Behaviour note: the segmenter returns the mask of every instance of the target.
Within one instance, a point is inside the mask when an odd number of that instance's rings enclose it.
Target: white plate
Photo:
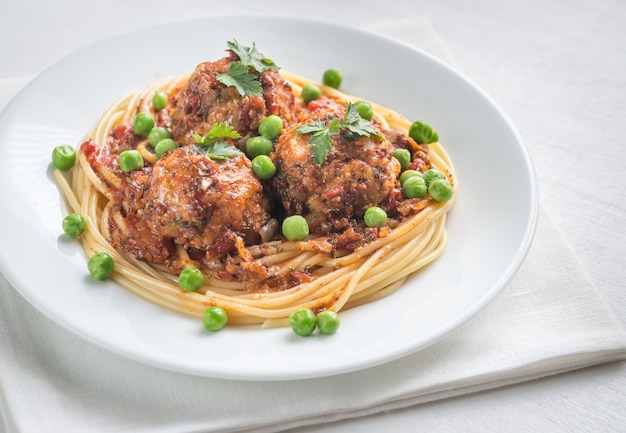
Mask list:
[[[216,17],[168,24],[142,30],[91,45],[58,62],[34,80],[11,102],[0,118],[0,159],[4,171],[0,185],[0,267],[7,278],[32,305],[61,325],[92,342],[121,355],[154,366],[201,376],[251,380],[274,380],[319,377],[366,368],[418,351],[452,332],[492,301],[515,273],[528,250],[534,231],[537,212],[536,187],[529,155],[514,128],[493,102],[467,79],[426,54],[395,41],[358,30],[328,24],[271,17]],[[163,77],[191,70],[200,62],[223,56],[227,40],[236,39],[247,46],[255,41],[259,50],[287,71],[314,78],[331,66],[344,72],[343,90],[392,107],[412,119],[426,120],[435,127],[455,163],[459,184],[458,199],[448,221],[449,246],[443,256],[395,293],[382,300],[342,313],[342,327],[333,337],[298,338],[289,329],[229,328],[217,333],[203,332],[200,322],[153,306],[111,282],[96,283],[87,275],[85,258],[77,242],[65,240],[60,225],[66,210],[51,176],[50,155],[53,146],[66,143],[77,145],[109,105],[119,97]]]

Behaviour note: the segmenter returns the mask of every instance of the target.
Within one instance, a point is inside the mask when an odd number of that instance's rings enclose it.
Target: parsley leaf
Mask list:
[[[295,129],[299,132],[303,134],[311,133],[315,133],[325,129],[327,128],[325,122],[321,121],[316,121],[301,126]]]
[[[261,96],[263,92],[262,86],[257,77],[251,72],[249,68],[261,73],[270,69],[279,69],[272,60],[266,58],[256,49],[256,45],[253,43],[252,47],[246,47],[235,41],[227,41],[227,46],[231,50],[239,57],[239,61],[232,62],[228,70],[224,73],[216,74],[216,79],[227,87],[235,87],[241,96]]]
[[[240,45],[236,40],[227,42],[228,47],[238,56],[242,65],[251,67],[260,73],[270,69],[279,69],[272,60],[265,58],[256,48],[255,43],[252,44],[252,47],[247,47]]]
[[[244,155],[242,151],[224,141],[218,141],[206,147],[207,148],[205,154],[210,158],[216,160],[224,160],[242,155]]]
[[[382,138],[382,134],[374,127],[371,122],[361,117],[358,112],[355,105],[349,101],[346,106],[346,112],[344,117],[341,121],[336,117],[331,120],[328,125],[323,121],[315,121],[301,126],[295,129],[302,134],[311,134],[307,144],[312,148],[310,153],[315,163],[321,165],[326,159],[328,154],[332,149],[332,136],[340,133],[343,128],[350,133],[360,136],[366,136],[375,135]]]
[[[253,96],[262,96],[262,87],[256,76],[249,72],[248,66],[243,65],[241,62],[232,62],[228,71],[224,73],[217,74],[215,78],[227,87],[234,86],[242,97],[248,95]]]
[[[373,127],[371,122],[361,117],[358,112],[355,104],[351,102],[348,102],[346,108],[346,113],[342,122],[341,126],[360,136],[364,136],[375,135],[379,137],[382,137],[381,133]]]
[[[332,135],[338,134],[340,130],[338,118],[333,118],[330,122],[328,126],[322,121],[318,121],[307,124],[297,128],[297,131],[303,134],[311,134],[308,144],[312,149],[310,153],[315,163],[321,165],[326,159],[328,154],[332,149]]]
[[[220,122],[213,124],[210,131],[202,137],[197,134],[193,134],[193,137],[197,144],[204,145],[208,145],[213,144],[221,138],[228,138],[237,139],[241,137],[240,135],[232,126],[225,122]]]
[[[232,126],[225,122],[219,122],[214,124],[213,124],[210,131],[202,137],[197,134],[193,134],[193,138],[199,146],[197,148],[198,152],[207,156],[213,159],[223,160],[244,154],[240,150],[223,140],[223,138],[227,138],[236,139],[241,137],[240,135]]]

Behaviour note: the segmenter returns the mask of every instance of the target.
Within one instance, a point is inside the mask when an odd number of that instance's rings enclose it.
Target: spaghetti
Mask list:
[[[262,324],[266,326],[283,326],[291,312],[301,308],[338,311],[364,304],[388,295],[398,289],[407,278],[439,257],[446,246],[446,217],[455,199],[439,202],[427,197],[412,201],[416,210],[392,219],[392,223],[378,229],[364,229],[362,214],[352,218],[345,230],[352,230],[357,227],[370,233],[351,248],[328,248],[329,242],[338,233],[326,233],[318,230],[303,241],[288,241],[279,232],[256,242],[238,242],[235,249],[207,260],[208,254],[200,255],[186,244],[174,242],[171,249],[176,261],[155,262],[137,256],[111,242],[116,230],[133,230],[125,226],[120,213],[113,204],[122,190],[133,184],[106,165],[95,165],[83,145],[78,154],[78,163],[68,172],[55,171],[54,176],[71,212],[83,214],[87,222],[87,228],[79,240],[88,258],[103,250],[113,257],[116,266],[111,278],[121,286],[155,304],[188,315],[200,317],[209,306],[220,306],[228,312],[229,324]],[[87,137],[89,142],[101,147],[111,142],[111,134],[118,126],[131,124],[139,111],[156,113],[157,123],[169,121],[165,112],[158,114],[152,105],[152,97],[157,91],[170,96],[178,94],[187,84],[191,75],[186,75],[163,80],[120,99],[104,113],[93,132]],[[280,75],[288,84],[298,107],[307,110],[301,99],[302,87],[313,83],[322,90],[323,97],[336,101],[356,102],[360,98],[281,70]],[[374,114],[372,121],[381,132],[393,131],[407,137],[411,123],[399,113],[372,103]],[[439,142],[434,142],[425,147],[413,144],[413,148],[427,153],[428,168],[437,168],[456,190],[456,180],[449,156]],[[191,292],[183,291],[177,282],[180,270],[189,266],[201,269],[206,279],[202,288]],[[130,145],[143,156],[148,172],[156,166],[158,158],[144,136]],[[399,180],[395,178],[395,192],[399,191]],[[267,181],[263,186],[264,190],[273,188]],[[279,283],[268,285],[267,280],[275,280]]]

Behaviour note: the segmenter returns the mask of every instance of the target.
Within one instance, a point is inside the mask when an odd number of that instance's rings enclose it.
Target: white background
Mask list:
[[[459,69],[490,94],[514,122],[531,152],[538,177],[542,205],[571,244],[581,264],[620,321],[626,327],[626,185],[623,175],[626,159],[626,2],[618,0],[576,1],[422,1],[271,1],[239,0],[235,2],[132,0],[83,1],[75,0],[0,0],[0,79],[35,74],[81,46],[124,32],[168,21],[201,16],[255,13],[306,17],[364,27],[387,21],[416,17],[426,18],[439,34]],[[618,363],[582,370],[542,380],[333,425],[326,428],[316,427],[300,431],[465,431],[494,431],[611,432],[626,431],[626,364]]]

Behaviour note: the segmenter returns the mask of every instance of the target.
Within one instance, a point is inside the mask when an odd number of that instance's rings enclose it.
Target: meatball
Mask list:
[[[316,164],[310,154],[309,135],[301,134],[294,128],[283,132],[279,138],[273,157],[278,172],[273,180],[273,185],[288,215],[300,214],[307,220],[311,232],[324,233],[339,231],[347,226],[350,219],[362,217],[366,209],[380,203],[393,191],[400,168],[398,161],[392,157],[393,146],[386,138],[373,135],[367,136],[355,136],[342,130],[337,134],[331,135],[332,149],[328,154],[326,160],[320,165]],[[343,118],[346,108],[333,103],[324,103],[302,118],[300,125],[322,120],[327,124],[334,118]]]
[[[176,244],[195,249],[206,250],[221,237],[230,232],[242,237],[245,243],[251,244],[259,241],[261,228],[269,221],[269,202],[263,192],[263,187],[250,168],[248,160],[243,156],[236,157],[221,161],[214,161],[190,148],[179,148],[156,163],[146,183],[143,195],[143,218],[152,230],[174,239]]]
[[[206,253],[210,256],[216,253],[229,253],[237,251],[240,245],[257,243],[260,239],[260,233],[270,220],[269,201],[263,192],[263,187],[250,168],[250,162],[244,155],[225,160],[215,161],[197,151],[192,147],[182,147],[164,155],[156,164],[141,175],[136,175],[133,184],[117,208],[121,211],[114,214],[119,226],[124,225],[135,230],[120,230],[114,243],[140,258],[155,262],[165,262],[176,244],[190,251]],[[120,225],[119,220],[121,212],[125,215],[125,220]]]
[[[133,171],[130,175],[121,192],[115,194],[107,222],[109,235],[109,241],[115,248],[124,250],[137,258],[154,263],[165,263],[175,250],[175,246],[171,239],[166,238],[161,234],[152,230],[141,217],[140,205],[146,181],[152,172],[149,167],[139,171]]]
[[[239,59],[236,55],[230,51],[230,55],[214,62],[205,62],[198,65],[183,88],[173,97],[171,112],[172,135],[179,145],[194,144],[193,134],[204,135],[210,131],[212,125],[219,122],[227,122],[243,137],[238,144],[242,149],[246,139],[253,135],[257,135],[257,129],[260,123],[267,115],[276,114],[282,117],[287,125],[295,120],[295,99],[291,86],[279,74],[276,70],[269,70],[259,73],[250,68],[250,72],[256,74],[264,92],[261,96],[249,95],[241,96],[235,87],[228,87],[218,81],[217,75],[228,71],[232,63]]]
[[[277,70],[271,69],[261,73],[259,79],[263,89],[263,97],[266,103],[267,115],[273,114],[282,118],[284,123],[288,126],[295,123],[296,115],[297,111],[295,101],[295,97],[291,85],[281,77]]]

